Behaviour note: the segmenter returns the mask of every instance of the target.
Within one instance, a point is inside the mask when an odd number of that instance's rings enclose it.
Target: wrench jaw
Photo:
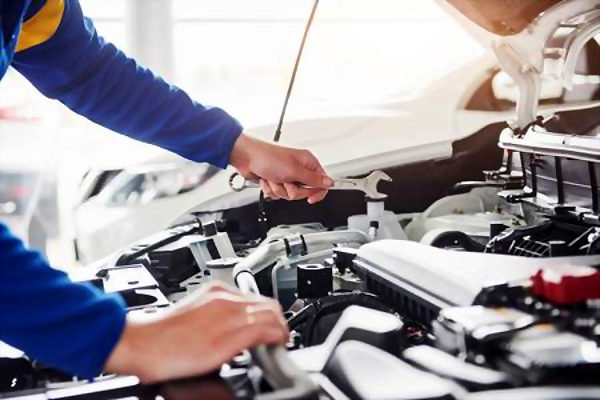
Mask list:
[[[365,196],[369,199],[378,201],[380,200],[384,200],[388,197],[387,194],[381,193],[377,190],[380,181],[385,181],[390,182],[393,180],[385,172],[381,171],[374,171],[364,179],[364,188]]]

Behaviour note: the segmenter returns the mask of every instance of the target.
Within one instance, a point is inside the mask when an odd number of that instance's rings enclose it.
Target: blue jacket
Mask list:
[[[10,65],[23,75],[47,97],[58,100],[74,111],[103,126],[138,140],[158,146],[197,162],[207,162],[219,167],[226,167],[234,143],[242,131],[240,124],[221,109],[205,106],[195,102],[183,91],[168,84],[99,36],[90,20],[84,17],[78,0],[0,0],[0,80]],[[100,373],[110,353],[119,339],[125,325],[125,310],[119,299],[101,294],[93,288],[70,282],[66,275],[51,268],[39,254],[28,250],[0,223],[0,340],[20,349],[34,358],[81,377],[92,377]]]

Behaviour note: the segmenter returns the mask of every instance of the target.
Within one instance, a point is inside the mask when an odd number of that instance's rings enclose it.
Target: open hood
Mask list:
[[[561,2],[563,0],[445,0],[454,8],[468,19],[487,31],[496,35],[505,36],[515,35],[521,32],[526,28],[541,14],[550,8]]]
[[[591,209],[597,216],[600,211],[600,194],[597,177],[600,170],[600,101],[600,87],[598,83],[600,59],[598,48],[600,33],[600,0],[444,0],[439,4],[487,49],[494,51],[502,69],[518,85],[517,117],[501,135],[499,145],[507,151],[508,163],[496,178],[511,179],[522,177],[528,190],[520,194],[523,199],[527,198],[538,204],[542,198],[554,205],[570,204]],[[546,78],[552,79],[571,93],[581,79],[591,81],[596,88],[586,104],[564,103],[563,109],[549,118],[541,117],[541,83]],[[585,126],[568,125],[569,120],[579,122],[585,120]],[[516,176],[510,173],[513,161],[516,170],[520,170]],[[582,59],[588,59],[588,68],[581,68]]]
[[[551,79],[570,92],[577,85],[579,80],[589,78],[597,80],[600,73],[588,70],[581,73],[580,66],[582,58],[589,55],[588,47],[600,37],[600,0],[446,0],[438,2],[468,33],[479,41],[485,48],[494,52],[503,71],[507,73],[518,86],[519,94],[517,101],[517,119],[509,123],[515,135],[520,138],[524,136],[530,128],[538,122],[541,88],[543,79]],[[580,108],[596,107],[598,98],[592,98],[592,103],[584,105]],[[579,134],[576,132],[563,132],[570,134]]]

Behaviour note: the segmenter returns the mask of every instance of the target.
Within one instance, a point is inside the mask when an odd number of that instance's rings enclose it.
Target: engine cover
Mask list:
[[[369,291],[381,297],[400,313],[426,325],[436,318],[440,309],[458,306],[463,307],[475,304],[479,295],[487,288],[514,282],[526,282],[539,271],[556,269],[567,264],[575,266],[591,266],[600,264],[600,256],[562,257],[550,259],[530,258],[493,254],[460,252],[445,250],[407,241],[381,241],[365,245],[359,250],[354,263],[358,273],[366,280]]]

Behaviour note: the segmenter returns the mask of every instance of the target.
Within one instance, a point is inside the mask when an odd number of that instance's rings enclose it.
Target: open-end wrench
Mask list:
[[[344,178],[334,180],[334,184],[327,190],[356,190],[363,191],[367,197],[376,200],[381,199],[385,199],[388,195],[378,192],[377,189],[378,183],[383,180],[388,181],[392,180],[387,174],[381,171],[374,171],[365,178],[357,179]],[[239,192],[247,188],[260,188],[259,182],[252,180],[248,180],[237,173],[234,173],[229,180],[229,184],[232,190],[236,192]],[[304,188],[314,188],[306,185],[300,184],[297,187]]]

